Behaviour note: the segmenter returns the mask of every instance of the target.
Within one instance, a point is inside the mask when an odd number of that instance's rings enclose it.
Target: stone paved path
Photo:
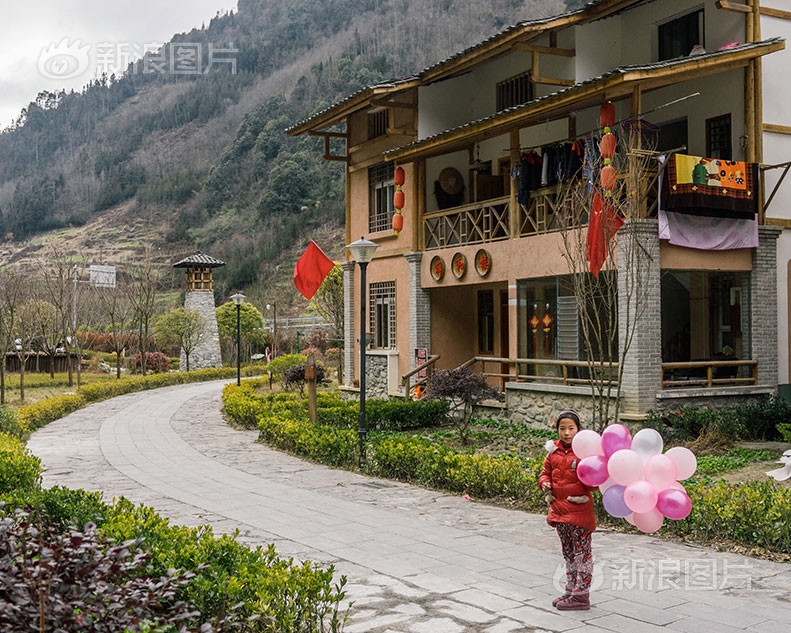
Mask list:
[[[239,540],[249,544],[273,543],[281,556],[335,566],[348,580],[348,600],[353,601],[346,633],[491,633],[561,631],[652,633],[661,631],[787,633],[791,619],[791,565],[779,564],[638,535],[598,531],[594,534],[595,578],[590,612],[558,612],[549,603],[558,592],[562,561],[555,532],[547,526],[544,517],[471,501],[460,497],[311,464],[255,443],[257,432],[233,430],[224,423],[220,412],[222,381],[166,388],[123,396],[87,407],[36,432],[27,446],[44,462],[44,483],[104,492],[106,501],[118,496],[151,506],[176,523],[186,525],[212,524],[215,533],[240,531]]]

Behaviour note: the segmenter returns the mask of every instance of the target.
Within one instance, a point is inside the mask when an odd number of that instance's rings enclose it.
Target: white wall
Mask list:
[[[764,57],[762,62],[763,74],[763,123],[768,124],[791,126],[791,116],[788,105],[791,100],[791,47],[791,22],[763,15],[761,22],[761,38],[786,37],[786,49]],[[785,228],[778,242],[778,320],[779,382],[783,384],[791,382],[789,371],[790,322],[788,289],[789,285],[788,264],[791,259],[791,230]],[[764,147],[763,163],[770,165],[791,161],[791,134],[764,133],[763,143]],[[767,217],[784,220],[791,220],[791,174],[788,175],[778,190],[767,212]],[[782,169],[766,170],[766,196],[770,195],[782,173]]]

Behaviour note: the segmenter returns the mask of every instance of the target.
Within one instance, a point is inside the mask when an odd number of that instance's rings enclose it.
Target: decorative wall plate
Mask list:
[[[474,263],[476,272],[482,277],[487,276],[491,268],[491,257],[488,251],[484,249],[479,249],[476,253]]]
[[[467,260],[465,256],[461,253],[457,252],[453,256],[451,264],[452,273],[457,279],[461,279],[465,275],[467,268]]]
[[[445,266],[444,262],[442,258],[438,256],[434,256],[431,261],[430,266],[430,272],[432,277],[435,281],[439,281],[443,278],[445,271]]]

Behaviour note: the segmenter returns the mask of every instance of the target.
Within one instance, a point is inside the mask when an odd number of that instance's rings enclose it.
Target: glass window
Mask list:
[[[478,299],[478,349],[479,353],[490,354],[494,352],[494,290],[484,290],[477,293]]]
[[[390,229],[394,210],[393,202],[395,190],[394,177],[394,164],[390,162],[380,164],[369,168],[369,188],[370,192],[369,215],[369,232],[376,232]]]
[[[666,60],[689,55],[695,45],[703,45],[703,10],[699,9],[660,25],[658,29],[659,60]]]
[[[706,157],[717,158],[728,160],[732,160],[731,127],[731,114],[729,113],[724,115],[712,118],[706,120]]]
[[[738,359],[750,359],[750,346],[748,320],[749,274],[745,272],[679,271],[663,271],[661,286],[662,298],[661,302],[662,354],[662,362],[680,362],[712,360],[723,356]]]
[[[395,282],[376,282],[369,285],[370,312],[369,314],[372,337],[372,347],[379,349],[392,349],[396,347],[396,319],[395,296]]]

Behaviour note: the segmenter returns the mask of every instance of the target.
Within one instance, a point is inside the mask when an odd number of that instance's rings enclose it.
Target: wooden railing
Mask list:
[[[423,221],[424,231],[424,241],[426,250],[471,244],[482,243],[508,239],[510,235],[510,198],[498,198],[441,211],[426,214]]]
[[[526,358],[506,358],[487,356],[479,356],[466,361],[460,367],[472,367],[479,364],[481,374],[488,378],[501,381],[528,382],[568,385],[589,385],[591,368],[588,362],[565,360]],[[758,364],[755,360],[707,361],[662,363],[663,374],[662,389],[678,388],[758,385]],[[618,386],[618,363],[603,363],[594,366],[594,371],[601,372],[602,378],[610,377],[609,384],[614,387]],[[738,375],[742,367],[747,368],[746,375]],[[503,371],[504,366],[508,366],[508,372]]]
[[[506,358],[485,356],[471,358],[460,367],[471,367],[477,363],[481,366],[480,373],[489,378],[511,381],[553,383],[568,385],[590,384],[590,364],[585,361],[527,358]],[[618,363],[605,363],[595,365],[594,371],[601,371],[603,376],[609,376],[611,386],[617,386]],[[496,371],[487,371],[487,365],[496,364]],[[504,365],[508,366],[508,372],[504,373],[502,369]]]
[[[405,388],[405,398],[409,399],[411,395],[411,389],[416,386],[423,384],[434,371],[436,362],[440,357],[440,355],[431,355],[427,360],[402,376],[401,383]],[[411,384],[412,377],[425,370],[426,376],[420,378]]]
[[[662,364],[662,389],[673,388],[696,387],[705,387],[710,388],[715,386],[758,385],[758,362],[753,360],[719,360],[715,361],[671,362]],[[739,376],[739,367],[747,367],[747,375]]]

